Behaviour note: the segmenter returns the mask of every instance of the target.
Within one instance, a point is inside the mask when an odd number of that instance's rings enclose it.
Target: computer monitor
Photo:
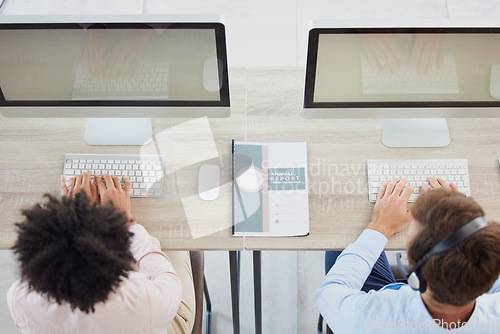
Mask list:
[[[303,112],[304,118],[382,118],[382,142],[388,147],[437,147],[449,145],[450,139],[445,118],[452,117],[500,117],[500,23],[489,21],[462,21],[443,20],[411,22],[367,21],[363,22],[343,21],[314,21],[309,34]]]
[[[151,117],[230,117],[230,103],[225,28],[217,15],[158,15],[98,16],[0,16],[0,113],[6,117],[89,117],[85,138],[86,143],[97,145],[143,145],[152,139]]]

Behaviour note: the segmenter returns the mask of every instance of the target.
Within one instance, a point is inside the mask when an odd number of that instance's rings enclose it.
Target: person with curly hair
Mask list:
[[[108,175],[91,177],[91,171],[70,179],[69,189],[61,177],[62,199],[45,194],[46,201],[22,212],[26,219],[18,225],[18,237],[13,249],[19,260],[21,278],[12,284],[7,294],[8,307],[17,325],[23,333],[167,333],[187,333],[191,331],[194,319],[194,291],[187,252],[171,252],[170,257],[163,253],[157,239],[149,235],[145,228],[137,223],[131,213],[130,198],[130,180],[125,176],[123,189],[119,177]]]

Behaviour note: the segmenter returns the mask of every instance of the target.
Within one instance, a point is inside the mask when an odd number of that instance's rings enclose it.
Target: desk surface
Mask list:
[[[83,141],[86,119],[0,119],[0,209],[3,213],[0,225],[0,249],[10,248],[16,238],[14,223],[22,220],[19,209],[28,207],[41,200],[43,192],[58,193],[60,176],[65,153],[92,153],[165,154],[166,174],[164,181],[164,196],[160,199],[132,199],[132,210],[137,220],[159,239],[164,249],[202,249],[213,250],[260,249],[289,249],[310,250],[341,249],[354,240],[369,222],[373,205],[368,202],[366,178],[366,159],[387,159],[468,158],[472,196],[484,207],[488,219],[500,220],[500,173],[498,161],[500,154],[500,119],[448,119],[452,143],[447,148],[387,148],[380,143],[381,120],[306,120],[302,118],[303,70],[286,68],[250,68],[230,70],[232,117],[225,119],[153,119],[153,125],[156,141],[143,147],[120,146],[88,146]],[[253,141],[306,141],[308,145],[310,232],[308,237],[278,238],[240,238],[231,236],[230,144],[232,139]],[[197,175],[200,165],[209,162],[220,163],[222,170],[221,196],[214,202],[201,201],[197,194]],[[388,248],[405,248],[404,232],[393,237],[388,244]]]

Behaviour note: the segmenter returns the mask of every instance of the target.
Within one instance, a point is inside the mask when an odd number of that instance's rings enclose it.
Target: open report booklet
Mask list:
[[[279,143],[233,142],[233,235],[238,236],[301,236],[309,234],[309,216],[307,166],[307,148],[305,142]]]

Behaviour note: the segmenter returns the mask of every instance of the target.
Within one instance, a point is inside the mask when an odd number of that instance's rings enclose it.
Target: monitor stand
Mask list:
[[[383,119],[382,124],[382,143],[388,147],[446,147],[450,142],[450,137],[447,126],[446,119],[442,118],[433,118],[429,119],[421,118],[403,118],[399,119]]]
[[[84,137],[84,141],[90,145],[145,145],[151,142],[152,138],[152,122],[151,118],[89,118],[88,121]]]

